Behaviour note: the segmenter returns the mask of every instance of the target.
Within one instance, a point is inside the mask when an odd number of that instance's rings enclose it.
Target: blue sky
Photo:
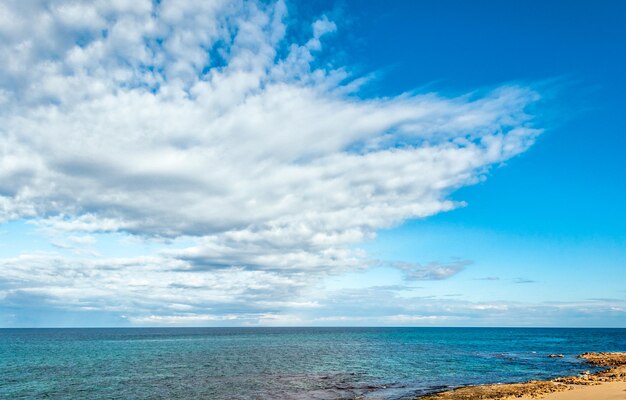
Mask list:
[[[211,5],[189,2],[121,2],[115,5],[64,2],[45,4],[7,3],[3,10],[0,86],[0,271],[0,326],[303,325],[586,326],[626,326],[626,183],[626,125],[624,121],[626,6],[619,2],[528,2],[524,3],[441,1],[266,3],[227,1]]]
[[[413,51],[399,52],[403,55],[392,77],[412,76],[418,86],[434,82],[432,87],[453,91],[496,84],[503,81],[545,82],[549,97],[540,110],[547,129],[534,147],[502,168],[496,168],[484,183],[457,191],[453,196],[468,202],[468,207],[438,215],[426,221],[413,221],[396,230],[384,232],[374,247],[383,254],[396,253],[411,257],[432,251],[432,257],[443,257],[446,251],[481,261],[485,274],[499,276],[501,270],[550,284],[533,292],[533,296],[576,299],[584,291],[592,297],[624,297],[624,286],[618,277],[626,275],[626,210],[626,187],[623,176],[626,166],[623,150],[626,144],[626,124],[622,115],[625,84],[623,69],[625,62],[623,39],[626,35],[623,3],[601,2],[591,7],[586,2],[574,2],[565,7],[559,2],[502,3],[498,2],[399,2],[398,10],[374,11],[391,29],[366,29],[376,33],[381,51],[394,52],[394,46],[407,45],[393,40],[397,35],[414,38],[408,42]],[[589,272],[605,277],[590,277]],[[395,87],[397,79],[389,84]]]

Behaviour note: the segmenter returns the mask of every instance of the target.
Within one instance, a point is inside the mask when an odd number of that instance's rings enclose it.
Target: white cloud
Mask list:
[[[347,325],[461,325],[480,326],[531,325],[550,326],[555,324],[575,326],[583,322],[605,324],[612,321],[618,324],[624,319],[624,299],[593,299],[575,302],[524,303],[507,301],[469,301],[460,296],[454,298],[420,295],[425,289],[399,285],[366,287],[361,289],[320,290],[317,275],[309,272],[262,271],[236,267],[190,272],[188,262],[163,257],[99,258],[94,260],[74,259],[43,253],[0,260],[0,324],[7,326],[30,320],[27,313],[50,310],[79,315],[78,321],[88,324],[92,321],[85,313],[113,313],[129,323],[140,325]]]
[[[285,302],[294,301],[296,292],[317,275],[367,266],[372,261],[352,247],[382,228],[459,207],[447,197],[454,189],[480,181],[491,165],[498,164],[528,149],[540,131],[533,127],[525,108],[539,98],[535,91],[520,86],[504,86],[487,93],[448,98],[432,94],[363,99],[357,91],[363,78],[350,75],[347,68],[330,68],[315,62],[317,54],[324,51],[324,37],[341,28],[324,16],[310,24],[311,38],[300,44],[286,36],[286,7],[283,3],[168,1],[118,1],[3,2],[0,14],[0,56],[0,221],[28,218],[71,239],[57,241],[62,246],[92,244],[84,233],[124,231],[140,237],[191,238],[196,244],[184,249],[166,250],[156,259],[117,260],[85,258],[65,260],[43,257],[4,260],[1,265],[14,271],[4,277],[12,290],[49,296],[67,305],[87,303],[104,308],[127,309],[202,304],[263,304],[266,288]],[[442,279],[461,270],[451,266],[412,272],[414,279]],[[201,288],[183,292],[176,285]]]
[[[434,262],[424,265],[414,263],[400,262],[391,263],[393,266],[403,271],[405,276],[405,279],[409,281],[428,280],[440,280],[447,279],[461,272],[467,265],[471,264],[471,261],[467,260],[456,260],[448,263]]]
[[[310,308],[316,306],[311,302],[293,303],[289,300],[297,290],[305,288],[312,280],[304,274],[292,274],[288,276],[269,271],[252,271],[235,267],[200,273],[191,273],[187,271],[185,262],[160,257],[100,258],[93,260],[62,257],[52,254],[33,254],[0,260],[0,268],[3,272],[0,282],[0,290],[4,291],[6,301],[26,295],[41,298],[40,306],[49,305],[72,309],[80,307],[88,307],[102,311],[113,311],[127,314],[133,317],[142,318],[154,311],[165,312],[180,312],[182,307],[186,313],[201,313],[209,309],[224,313],[226,309],[235,314],[268,312],[276,308]]]

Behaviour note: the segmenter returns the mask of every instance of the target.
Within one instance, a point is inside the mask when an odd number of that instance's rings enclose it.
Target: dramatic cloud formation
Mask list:
[[[138,1],[13,1],[0,4],[0,221],[29,219],[52,234],[59,249],[88,247],[103,232],[124,232],[144,240],[175,241],[183,237],[190,245],[164,248],[158,255],[125,259],[102,258],[88,252],[77,258],[56,254],[29,254],[1,261],[0,295],[7,301],[30,294],[58,307],[136,312],[135,320],[166,321],[156,313],[181,321],[212,320],[194,312],[209,308],[218,316],[248,313],[270,314],[291,307],[316,307],[315,302],[301,302],[305,288],[320,277],[379,264],[353,246],[407,219],[425,217],[460,206],[447,197],[454,189],[480,181],[489,167],[525,151],[539,134],[526,110],[539,94],[525,87],[505,86],[486,93],[447,98],[432,94],[403,94],[395,97],[365,98],[358,91],[364,80],[343,68],[331,68],[315,58],[324,51],[324,37],[339,28],[326,17],[293,28],[309,34],[301,44],[287,34],[287,7],[281,1],[272,4],[236,1]],[[389,263],[405,272],[406,280],[439,280],[461,272],[466,262],[412,266]]]

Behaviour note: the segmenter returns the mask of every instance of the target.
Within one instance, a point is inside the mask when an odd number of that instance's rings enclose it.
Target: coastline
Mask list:
[[[569,376],[548,380],[535,380],[521,383],[480,385],[464,387],[419,397],[416,399],[423,400],[500,400],[519,399],[528,400],[532,399],[559,400],[621,400],[626,399],[626,352],[613,352],[609,353],[583,353],[577,357],[585,360],[592,366],[606,368],[594,373],[586,373],[576,376]]]

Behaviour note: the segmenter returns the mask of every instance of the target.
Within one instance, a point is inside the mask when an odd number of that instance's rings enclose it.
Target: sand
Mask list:
[[[593,374],[583,374],[579,376],[571,376],[543,381],[533,381],[511,384],[470,386],[419,398],[423,400],[509,400],[515,399],[530,400],[626,400],[626,353],[584,353],[578,357],[586,360],[589,364],[608,368]]]
[[[538,398],[546,400],[626,400],[626,382],[607,382],[596,386],[576,387],[568,391],[550,394]],[[519,399],[537,399],[537,397],[534,398],[526,396]]]

